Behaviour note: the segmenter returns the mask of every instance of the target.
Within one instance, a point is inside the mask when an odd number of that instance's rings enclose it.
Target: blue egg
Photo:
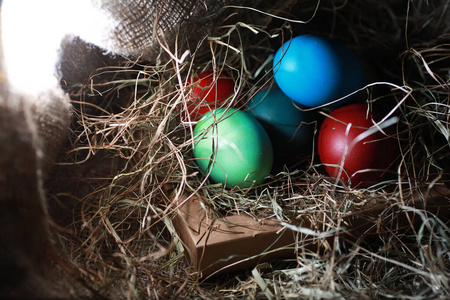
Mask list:
[[[262,89],[248,102],[246,112],[254,116],[263,126],[268,134],[275,150],[278,154],[287,155],[305,154],[304,153],[312,150],[313,142],[313,136],[315,125],[314,123],[316,114],[313,112],[301,111],[288,96],[280,90],[276,85],[268,89]]]
[[[294,38],[283,45],[277,52],[274,58],[273,65],[273,70],[275,79],[278,85],[285,94],[299,104],[309,107],[315,107],[323,105],[345,96],[363,87],[365,80],[364,70],[359,60],[350,50],[340,43],[327,38],[313,35],[302,35]],[[350,100],[350,96],[345,101],[341,101],[336,105],[341,105]]]

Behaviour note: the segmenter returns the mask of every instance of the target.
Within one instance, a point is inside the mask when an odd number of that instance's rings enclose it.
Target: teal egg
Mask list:
[[[316,112],[301,110],[299,105],[294,103],[288,96],[275,85],[269,88],[260,91],[248,102],[246,112],[255,117],[263,126],[266,130],[271,140],[276,153],[281,155],[292,156],[299,154],[304,154],[312,151],[312,147],[314,143],[314,136],[315,122],[318,118]]]
[[[257,120],[245,112],[235,109],[231,109],[221,108],[207,113],[200,119],[194,129],[194,134],[195,144],[193,150],[194,157],[200,169],[203,174],[209,174],[209,178],[216,183],[220,183],[229,188],[246,188],[261,184],[271,171],[273,163],[273,152],[271,143],[268,135],[262,126]]]

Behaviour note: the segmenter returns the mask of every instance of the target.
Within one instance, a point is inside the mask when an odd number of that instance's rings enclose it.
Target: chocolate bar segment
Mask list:
[[[268,219],[259,222],[247,215],[235,215],[222,218],[216,217],[211,210],[200,204],[201,199],[193,198],[187,201],[180,207],[179,212],[174,219],[174,225],[185,248],[188,260],[198,277],[206,277],[210,275],[222,273],[254,266],[259,263],[276,258],[294,257],[294,232],[281,226],[277,220]]]
[[[192,196],[188,198],[181,199],[183,203],[174,217],[173,223],[180,239],[185,248],[187,259],[198,278],[204,278],[208,276],[245,268],[253,267],[259,263],[278,258],[295,258],[296,252],[296,236],[299,236],[299,247],[305,247],[313,251],[324,251],[332,245],[334,236],[320,239],[305,235],[300,236],[298,232],[285,228],[277,219],[267,219],[258,221],[248,215],[243,214],[220,217],[206,204],[202,205],[199,198]],[[417,193],[404,201],[407,207],[402,207],[401,202],[383,201],[371,201],[361,206],[354,206],[352,212],[342,216],[340,224],[346,229],[333,233],[340,236],[341,241],[353,243],[361,239],[369,240],[377,237],[386,230],[391,233],[400,231],[410,228],[412,224],[420,224],[421,217],[413,211],[419,209],[434,213],[444,220],[448,220],[450,209],[450,189],[443,185],[430,190]],[[315,228],[304,217],[300,225],[304,228]]]

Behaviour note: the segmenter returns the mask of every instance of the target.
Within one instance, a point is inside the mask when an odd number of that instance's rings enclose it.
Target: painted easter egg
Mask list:
[[[191,83],[192,87],[188,93],[187,112],[189,113],[190,121],[196,121],[201,118],[202,115],[212,110],[223,106],[224,102],[231,97],[234,93],[235,82],[233,78],[226,73],[223,73],[216,77],[212,71],[206,71],[193,78]],[[184,114],[186,120],[187,114]]]
[[[246,111],[257,119],[263,125],[270,137],[274,149],[277,154],[289,156],[293,156],[297,154],[303,154],[312,151],[315,124],[314,123],[316,114],[313,112],[303,111],[285,94],[276,86],[261,90],[248,102]]]
[[[195,145],[193,149],[193,153],[200,170],[204,174],[208,174],[210,179],[216,183],[220,183],[229,188],[246,188],[261,184],[269,174],[271,170],[273,162],[273,152],[269,137],[262,126],[258,121],[245,112],[233,108],[229,109],[221,108],[207,113],[200,119],[194,129]]]
[[[384,177],[396,158],[398,153],[398,143],[397,139],[393,137],[395,131],[393,126],[383,129],[384,133],[377,128],[372,126],[383,118],[383,114],[374,108],[370,112],[365,104],[350,104],[337,109],[331,112],[323,122],[319,131],[318,142],[318,151],[319,157],[327,173],[334,178],[339,178],[348,184],[354,187],[365,187],[380,182]],[[375,132],[360,140],[361,134],[370,132],[369,128]]]
[[[347,95],[363,87],[365,79],[364,69],[356,56],[347,48],[342,44],[328,38],[307,34],[298,36],[287,42],[276,52],[273,63],[273,67],[274,77],[281,90],[289,97],[300,104],[309,107],[315,107],[327,104]],[[351,100],[348,96],[344,101]],[[341,101],[337,105],[343,105]]]

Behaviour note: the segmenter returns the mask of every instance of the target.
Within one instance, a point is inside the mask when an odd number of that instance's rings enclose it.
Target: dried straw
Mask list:
[[[57,169],[51,199],[60,204],[54,217],[54,229],[63,254],[70,260],[69,267],[88,286],[107,298],[262,298],[273,299],[298,298],[325,299],[418,298],[449,298],[450,236],[448,220],[416,207],[411,203],[411,195],[439,184],[448,178],[450,168],[449,83],[450,66],[449,1],[334,1],[288,1],[281,4],[262,3],[259,8],[238,7],[228,11],[228,17],[189,54],[170,53],[173,58],[162,66],[117,59],[117,64],[99,69],[83,84],[73,88],[74,120],[66,155]],[[373,80],[362,92],[361,100],[367,103],[388,106],[399,119],[397,131],[401,155],[387,180],[367,189],[354,189],[338,184],[325,174],[315,154],[297,158],[295,166],[279,168],[262,186],[249,190],[227,190],[201,176],[191,156],[193,122],[179,119],[180,112],[185,110],[190,77],[204,69],[226,70],[236,77],[236,95],[225,105],[242,107],[256,91],[271,80],[270,57],[282,42],[306,32],[323,34],[344,42],[373,69]],[[203,198],[220,214],[243,213],[259,218],[275,216],[288,225],[304,221],[312,224],[310,231],[295,227],[299,232],[296,259],[262,264],[252,269],[200,281],[192,277],[171,222],[180,194],[196,194]],[[384,213],[372,217],[378,222],[380,235],[371,242],[359,239],[343,245],[343,238],[325,239],[346,230],[345,217],[358,212],[358,208],[372,201],[385,204]],[[405,211],[422,219],[418,228],[408,224],[400,232],[395,219]],[[309,251],[305,245],[319,240],[324,251]]]

